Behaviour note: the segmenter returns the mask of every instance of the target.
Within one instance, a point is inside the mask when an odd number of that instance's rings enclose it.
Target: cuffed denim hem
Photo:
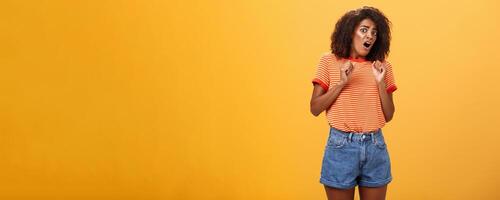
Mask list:
[[[344,184],[331,181],[327,180],[323,178],[322,179],[321,177],[319,182],[327,186],[340,189],[350,189],[356,186],[356,183],[354,182],[351,184]]]
[[[373,182],[361,181],[359,182],[359,186],[366,187],[380,187],[386,185],[392,181],[392,177],[388,177],[390,178],[377,182]]]

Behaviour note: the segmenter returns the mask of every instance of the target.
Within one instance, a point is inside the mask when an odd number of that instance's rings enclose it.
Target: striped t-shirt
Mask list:
[[[377,84],[372,69],[372,62],[361,59],[347,59],[339,58],[331,53],[325,53],[320,59],[315,76],[312,81],[313,84],[317,83],[326,91],[340,81],[340,68],[347,60],[351,60],[354,69],[348,82],[341,91],[338,97],[326,111],[326,117],[330,126],[346,132],[364,132],[375,131],[384,126],[386,122],[383,112]],[[387,63],[385,79],[387,93],[392,93],[397,89],[390,63],[386,61]]]

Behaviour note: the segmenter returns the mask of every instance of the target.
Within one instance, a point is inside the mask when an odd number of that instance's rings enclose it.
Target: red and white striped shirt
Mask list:
[[[340,81],[340,68],[347,60],[351,60],[354,67],[350,80],[344,87],[337,98],[333,103],[326,111],[326,117],[329,124],[333,127],[346,132],[364,132],[375,131],[383,127],[386,123],[382,108],[377,84],[372,69],[372,62],[361,59],[347,59],[339,58],[331,53],[325,53],[320,59],[315,76],[312,81],[313,84],[318,84],[326,91]],[[387,93],[393,93],[397,88],[395,82],[391,64],[387,61],[385,80]]]

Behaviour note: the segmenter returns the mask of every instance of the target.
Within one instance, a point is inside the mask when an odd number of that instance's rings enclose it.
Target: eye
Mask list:
[[[362,28],[359,30],[363,33],[365,33],[369,30],[366,28]]]
[[[377,31],[372,31],[372,35],[374,36],[377,36]]]

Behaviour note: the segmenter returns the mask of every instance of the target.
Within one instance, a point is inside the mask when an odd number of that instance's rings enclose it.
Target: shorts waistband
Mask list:
[[[347,132],[331,127],[331,131],[336,132],[334,133],[345,135],[350,141],[355,140],[364,140],[368,139],[375,140],[375,137],[381,133],[381,129],[379,127],[379,129],[375,131],[363,132]]]
[[[360,132],[350,131],[348,132],[340,130],[334,127],[330,126],[330,128],[337,132],[347,134],[351,134],[351,133],[355,135],[369,135],[376,134],[382,131],[381,130],[380,128],[374,131]]]

